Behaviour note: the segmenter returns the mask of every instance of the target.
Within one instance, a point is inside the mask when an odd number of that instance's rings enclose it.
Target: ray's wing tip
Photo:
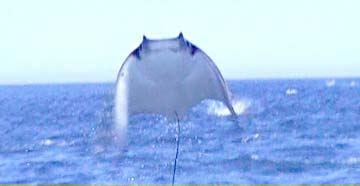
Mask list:
[[[145,34],[143,36],[143,42],[145,41],[149,41],[148,40]]]
[[[183,32],[182,34],[181,30],[178,36],[178,39],[184,39]]]

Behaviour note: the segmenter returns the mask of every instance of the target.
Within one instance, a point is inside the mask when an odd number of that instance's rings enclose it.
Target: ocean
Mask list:
[[[175,183],[360,183],[360,78],[344,79],[238,80],[226,81],[234,97],[232,102],[239,116],[230,118],[224,105],[219,102],[206,100],[189,111],[188,118],[180,123],[180,144]],[[113,138],[113,104],[115,84],[105,83],[101,84],[11,85],[0,86],[0,183],[171,183],[176,149],[177,123],[156,115],[138,115],[130,118],[127,145],[121,147]]]

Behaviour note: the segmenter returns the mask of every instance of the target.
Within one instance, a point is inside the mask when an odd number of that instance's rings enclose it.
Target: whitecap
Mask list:
[[[360,162],[360,158],[358,157],[351,157],[345,162],[348,164],[352,165],[359,164]]]
[[[287,89],[286,91],[286,95],[296,95],[298,92],[298,90],[296,89]]]
[[[354,81],[351,81],[350,83],[350,87],[356,87],[357,85],[358,84]]]
[[[244,137],[242,140],[243,143],[247,143],[252,141],[258,139],[260,135],[257,133],[256,134]]]
[[[40,144],[44,146],[49,146],[53,144],[55,142],[49,139],[45,139],[41,141]]]
[[[326,80],[325,83],[327,87],[333,87],[336,83],[335,79],[330,79],[332,80]]]
[[[251,154],[251,159],[254,160],[258,160],[259,158],[259,156],[255,154],[253,154],[252,156]]]

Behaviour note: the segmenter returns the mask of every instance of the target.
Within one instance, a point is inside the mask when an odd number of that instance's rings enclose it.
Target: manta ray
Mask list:
[[[115,130],[122,139],[126,134],[126,130],[129,116],[137,114],[146,113],[160,114],[168,118],[176,118],[178,121],[185,118],[190,108],[207,99],[222,101],[230,111],[232,115],[236,115],[230,99],[231,96],[223,77],[215,64],[205,52],[184,38],[181,32],[178,37],[165,39],[148,39],[144,34],[142,42],[126,59],[123,63],[120,69],[117,77],[115,103]],[[174,175],[176,167],[177,152],[175,162]]]
[[[184,38],[181,32],[178,37],[167,39],[148,39],[144,34],[142,43],[129,55],[123,63],[119,71],[117,79],[116,88],[115,108],[116,112],[116,120],[126,122],[128,116],[144,113],[160,114],[169,118],[179,117],[181,119],[185,117],[189,109],[206,99],[211,99],[221,101],[225,104],[230,111],[232,115],[236,115],[234,109],[231,103],[230,93],[222,75],[213,61],[199,48]]]

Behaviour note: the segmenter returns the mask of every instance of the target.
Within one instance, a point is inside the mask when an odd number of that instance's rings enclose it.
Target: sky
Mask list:
[[[130,52],[139,45],[144,34],[150,39],[176,37],[182,30],[184,37],[206,52],[214,61],[226,79],[280,78],[347,77],[360,77],[360,1],[356,0],[290,0],[223,0],[219,1],[199,0],[183,0],[179,1],[161,0],[100,0],[96,1],[86,0],[1,0],[0,5],[0,84],[57,83],[82,82],[115,82],[117,73],[121,65]]]

